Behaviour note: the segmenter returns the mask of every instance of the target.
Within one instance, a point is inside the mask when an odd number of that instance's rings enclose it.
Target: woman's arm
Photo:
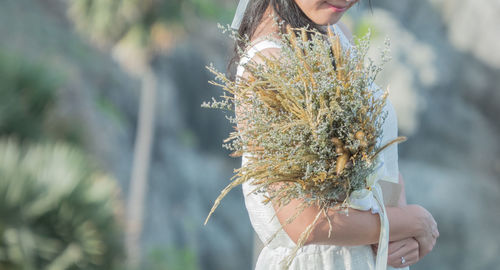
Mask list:
[[[377,214],[373,214],[369,211],[361,211],[350,208],[347,215],[342,212],[331,209],[327,211],[328,218],[323,215],[321,215],[309,238],[306,240],[306,244],[322,244],[346,246],[365,245],[377,243],[379,239],[380,225],[380,218]],[[411,237],[421,236],[426,234],[427,223],[433,223],[432,216],[420,206],[414,205],[394,207],[386,207],[386,210],[390,226],[390,241],[396,241]],[[314,220],[320,210],[317,206],[309,206],[289,224],[282,227],[285,231],[296,244],[300,236]],[[297,199],[284,206],[279,209],[277,205],[273,205],[276,211],[277,217],[281,224],[286,224],[286,220],[295,214],[302,201]],[[329,236],[330,226],[328,220],[330,220],[332,227],[331,235]]]
[[[346,246],[374,244],[378,243],[380,228],[380,218],[377,214],[373,214],[369,211],[361,211],[349,208],[348,215],[332,209],[327,212],[328,217],[321,216],[310,237],[307,239],[306,244],[326,244]],[[399,173],[399,183],[402,187],[397,207],[385,207],[389,221],[390,241],[398,241],[423,235],[428,233],[425,228],[430,224],[435,223],[432,217],[426,210],[419,206],[415,205],[407,206],[404,183],[404,180]],[[296,244],[299,238],[302,233],[314,220],[320,209],[317,207],[312,206],[307,208],[291,223],[284,226],[284,230]],[[282,224],[286,224],[286,220],[291,216],[295,214],[302,202],[301,200],[292,200],[289,204],[278,209],[277,205],[274,206],[278,219]],[[332,230],[329,238],[330,226],[328,218],[332,225]]]

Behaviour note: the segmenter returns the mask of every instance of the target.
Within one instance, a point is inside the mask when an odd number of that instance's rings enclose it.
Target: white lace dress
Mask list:
[[[289,269],[298,270],[366,270],[375,269],[375,256],[370,246],[344,246],[322,245],[306,245],[299,250]],[[253,188],[248,182],[242,185],[246,206],[252,226],[262,242],[267,243],[274,233],[280,229],[281,225],[278,220],[274,218],[275,212],[271,204],[262,204],[264,198],[262,194],[251,194]],[[293,249],[295,245],[285,231],[281,230],[274,239],[262,249],[256,264],[256,270],[280,270],[282,261]],[[397,137],[397,119],[394,109],[388,100],[386,107],[388,114],[383,127],[382,144]],[[383,152],[382,158],[388,174],[397,179],[399,175],[397,145],[392,145]],[[237,76],[241,76],[244,71],[242,64],[252,58],[256,52],[268,48],[279,48],[280,45],[269,40],[264,40],[254,45],[248,52],[248,57],[242,58],[237,70]],[[341,37],[343,50],[352,45],[337,25],[333,25],[332,30]],[[248,153],[244,153],[242,160],[242,166],[246,165]]]

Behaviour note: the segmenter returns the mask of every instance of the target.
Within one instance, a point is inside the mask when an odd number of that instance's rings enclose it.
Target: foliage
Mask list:
[[[160,26],[175,31],[171,34],[179,35],[178,28],[186,26],[188,21],[200,18],[215,18],[228,17],[232,12],[222,4],[222,0],[165,0],[153,1],[131,0],[73,0],[68,1],[70,17],[75,23],[78,29],[99,43],[108,44],[114,44],[126,37],[134,36],[134,42],[147,46],[154,45],[156,29]]]
[[[56,116],[54,108],[58,100],[58,92],[66,79],[60,72],[45,64],[29,61],[21,56],[13,53],[0,51],[0,137],[5,136],[13,136],[22,141],[55,140],[62,140],[80,145],[82,141],[82,136],[79,130],[81,127],[74,124],[74,121]]]
[[[85,155],[73,147],[61,143],[49,144],[36,144],[20,146],[14,139],[1,139],[0,144],[0,224],[0,269],[48,269],[52,270],[75,269],[91,270],[96,269],[115,269],[119,265],[122,254],[121,231],[117,218],[117,188],[114,182],[106,176],[96,172],[96,166],[91,164]]]
[[[372,38],[376,38],[380,35],[380,31],[377,30],[368,19],[364,18],[366,19],[362,19],[357,22],[356,23],[353,35],[358,36],[364,36],[368,34],[369,33]]]
[[[242,167],[237,169],[233,180],[222,192],[215,202],[207,220],[225,195],[236,186],[248,182],[255,187],[255,192],[265,193],[267,203],[273,202],[279,207],[286,205],[293,199],[301,199],[302,203],[297,210],[297,214],[308,206],[316,206],[320,208],[315,220],[301,235],[294,253],[289,257],[288,264],[293,258],[295,253],[305,242],[321,214],[327,215],[326,210],[332,208],[347,208],[352,192],[372,188],[368,180],[379,164],[378,154],[389,145],[403,140],[399,137],[385,145],[380,145],[383,124],[385,120],[387,92],[374,88],[374,80],[382,68],[371,61],[365,66],[365,57],[369,47],[368,35],[359,40],[356,46],[343,51],[340,39],[329,27],[327,37],[316,30],[287,27],[287,33],[279,33],[280,38],[274,40],[281,46],[280,55],[266,56],[258,52],[261,62],[249,61],[243,65],[249,75],[232,81],[212,67],[208,67],[220,82],[210,82],[223,88],[224,92],[220,101],[215,100],[201,106],[226,110],[236,109],[236,117],[228,117],[230,122],[238,126],[225,141],[225,147],[233,151],[233,156],[242,156],[248,161]],[[382,52],[383,63],[388,62],[388,50]],[[292,222],[297,215],[293,215],[286,223]],[[244,60],[246,52],[240,51],[241,56]],[[248,39],[242,38],[245,43],[249,47]]]
[[[13,55],[8,55],[0,51],[0,135],[10,135],[14,134],[21,139],[37,139],[42,136],[42,132],[44,120],[48,113],[50,106],[54,104],[56,97],[56,90],[62,80],[49,71],[43,65],[28,63],[21,58]]]

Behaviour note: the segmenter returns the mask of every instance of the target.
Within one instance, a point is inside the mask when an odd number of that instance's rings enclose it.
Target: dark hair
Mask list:
[[[250,1],[242,19],[240,26],[238,30],[238,35],[241,37],[247,36],[251,40],[256,29],[259,25],[267,8],[271,6],[273,10],[284,23],[281,27],[280,31],[285,32],[286,25],[289,25],[294,28],[306,27],[309,29],[315,29],[321,33],[326,34],[322,28],[307,17],[295,2],[294,0],[250,0]],[[228,64],[227,68],[230,78],[234,79],[234,75],[232,71],[234,64],[239,62],[238,48],[244,50],[244,42],[240,40],[235,43],[233,55]]]
[[[318,30],[321,30],[319,26],[309,19],[297,5],[294,0],[250,0],[250,1],[242,19],[238,32],[239,36],[243,37],[243,36],[247,35],[249,40],[251,40],[256,29],[259,25],[267,8],[270,6],[278,17],[286,23],[281,27],[285,27],[288,24],[293,27],[302,27],[309,26],[309,28],[314,28]],[[244,51],[244,43],[241,39],[235,43],[233,55],[228,65],[228,71],[232,70],[234,64],[239,62],[238,48]],[[231,72],[229,77],[234,78],[234,76]],[[284,32],[284,29],[280,30]]]

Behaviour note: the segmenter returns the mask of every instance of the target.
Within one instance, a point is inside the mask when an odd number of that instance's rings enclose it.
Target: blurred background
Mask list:
[[[237,4],[236,0],[0,0],[0,269],[143,269],[147,270],[206,269],[224,270],[251,269],[254,259],[254,237],[240,189],[232,190],[205,227],[203,222],[214,201],[242,160],[229,157],[221,145],[232,128],[222,112],[201,108],[199,104],[223,93],[206,82],[213,78],[204,67],[211,62],[223,72],[232,54],[232,40],[217,28],[217,23],[230,24]],[[399,146],[400,170],[406,181],[408,202],[425,206],[437,220],[441,235],[433,251],[411,269],[497,269],[500,264],[500,75],[500,2],[484,0],[438,0],[404,1],[372,0],[372,10],[364,0],[341,19],[357,35],[362,35],[372,28],[372,58],[376,58],[386,36],[390,37],[393,58],[379,77],[378,85],[390,88],[390,98],[397,111],[400,134],[410,138]]]

